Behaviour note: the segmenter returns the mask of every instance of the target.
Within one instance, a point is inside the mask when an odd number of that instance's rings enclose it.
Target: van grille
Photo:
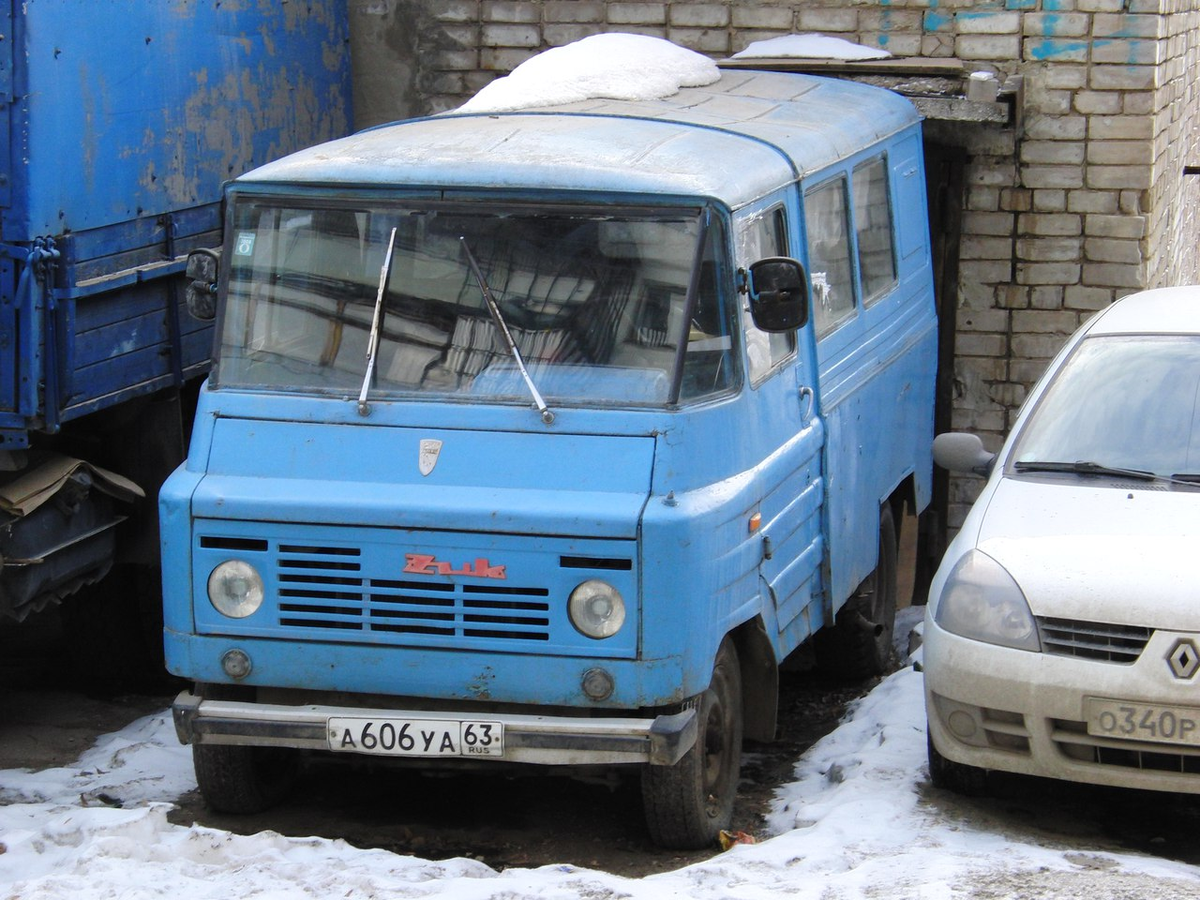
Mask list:
[[[1153,629],[1145,627],[1043,617],[1038,617],[1038,626],[1044,652],[1054,655],[1069,656],[1125,664],[1136,662],[1153,633]]]
[[[537,586],[481,585],[431,581],[364,578],[360,550],[342,547],[280,546],[277,562],[279,625],[291,629],[332,632],[359,632],[383,635],[421,635],[476,638],[506,641],[547,641],[550,637],[549,589]]]

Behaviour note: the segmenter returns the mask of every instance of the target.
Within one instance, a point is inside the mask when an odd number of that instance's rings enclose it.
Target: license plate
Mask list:
[[[1084,710],[1089,735],[1159,743],[1200,746],[1200,708],[1138,703],[1086,697]]]
[[[441,720],[351,717],[332,717],[327,720],[328,747],[333,751],[405,757],[503,757],[503,723],[479,720]]]

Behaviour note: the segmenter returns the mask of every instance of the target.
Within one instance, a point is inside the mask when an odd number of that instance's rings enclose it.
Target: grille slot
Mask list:
[[[618,571],[632,571],[632,559],[626,558],[599,558],[575,556],[560,556],[560,567],[570,569],[588,569]]]
[[[1038,617],[1037,622],[1044,652],[1054,655],[1075,657],[1124,664],[1136,662],[1153,633],[1153,629],[1145,627],[1044,617]]]

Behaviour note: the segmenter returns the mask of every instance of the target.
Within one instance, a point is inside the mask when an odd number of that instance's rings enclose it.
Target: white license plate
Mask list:
[[[1089,735],[1150,742],[1200,746],[1200,708],[1140,703],[1086,697],[1084,709]]]
[[[328,747],[333,751],[410,757],[503,757],[503,723],[479,720],[440,720],[352,717],[332,717],[327,720]]]

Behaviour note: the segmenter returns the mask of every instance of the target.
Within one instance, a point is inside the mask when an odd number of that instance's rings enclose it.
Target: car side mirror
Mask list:
[[[945,433],[935,436],[933,443],[933,460],[941,467],[955,473],[979,475],[985,477],[989,475],[998,455],[986,450],[980,438],[976,434],[962,433]]]
[[[186,305],[189,315],[202,321],[211,321],[215,318],[220,264],[220,249],[200,248],[190,252],[187,258],[185,274],[188,283],[185,292]]]
[[[809,299],[807,277],[803,266],[797,260],[785,257],[767,257],[750,265],[747,282],[752,320],[760,330],[773,333],[794,331],[807,323],[809,312]]]

